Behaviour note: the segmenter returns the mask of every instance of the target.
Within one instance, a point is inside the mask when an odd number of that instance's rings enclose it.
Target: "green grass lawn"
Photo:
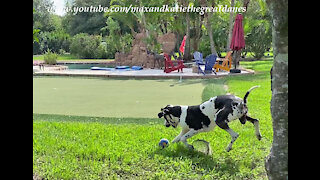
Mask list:
[[[219,79],[202,81],[202,80],[185,81],[182,85],[173,80],[115,80],[64,78],[34,78],[34,104],[33,127],[33,172],[34,176],[50,179],[240,179],[267,179],[264,167],[264,160],[270,150],[272,139],[272,125],[269,105],[271,98],[269,71],[272,65],[272,61],[241,62],[242,66],[253,69],[257,72],[253,75],[243,76],[235,76]],[[162,150],[157,147],[158,141],[162,138],[173,139],[181,129],[167,128],[163,125],[163,120],[155,117],[160,107],[169,103],[188,104],[197,104],[216,94],[224,94],[223,84],[228,86],[228,92],[242,97],[251,86],[261,85],[261,87],[251,92],[248,98],[249,115],[260,120],[260,127],[263,138],[260,142],[255,138],[253,125],[248,123],[243,125],[238,121],[231,123],[230,127],[240,135],[230,152],[226,152],[225,148],[231,140],[229,134],[218,128],[211,132],[199,134],[191,138],[189,142],[198,139],[204,139],[210,143],[213,152],[211,157],[197,152],[188,150],[180,143],[171,145],[167,148]],[[121,99],[117,106],[108,106],[108,98]],[[122,113],[118,112],[111,115],[112,111],[124,107]],[[87,93],[97,102],[88,102]],[[158,102],[146,103],[149,98],[158,100]],[[99,109],[95,103],[101,104],[106,109]],[[119,86],[118,90],[113,90],[111,84]],[[114,92],[113,97],[106,95],[110,91]],[[89,103],[78,108],[76,104]],[[149,114],[138,110],[143,107]],[[141,104],[135,103],[137,99],[141,100]],[[100,92],[98,97],[92,94]],[[104,115],[103,111],[111,112]],[[74,108],[74,114],[69,110]],[[145,97],[144,101],[139,99]]]
[[[178,80],[144,80],[122,79],[82,78],[58,77],[35,77],[33,80],[33,112],[43,114],[53,114],[72,115],[87,116],[110,117],[156,117],[160,109],[168,104],[197,104],[201,103],[201,93],[207,81],[189,80],[179,83]]]

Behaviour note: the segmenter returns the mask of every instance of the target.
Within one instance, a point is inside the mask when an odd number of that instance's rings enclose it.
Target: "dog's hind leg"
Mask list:
[[[253,123],[253,124],[255,128],[255,134],[258,140],[261,140],[262,137],[260,131],[259,124],[259,120],[252,118],[248,116],[246,116],[246,119],[252,123]]]

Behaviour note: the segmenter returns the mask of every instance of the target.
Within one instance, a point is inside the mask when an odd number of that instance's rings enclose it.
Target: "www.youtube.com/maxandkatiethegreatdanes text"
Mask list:
[[[171,7],[167,5],[165,5],[158,7],[148,7],[144,6],[138,7],[130,5],[129,7],[122,7],[118,6],[114,7],[106,7],[99,5],[97,6],[83,6],[79,7],[75,6],[71,7],[65,7],[64,10],[67,13],[71,13],[75,15],[79,13],[93,13],[97,12],[120,13],[138,12],[153,13],[151,12],[170,13],[178,12],[185,13],[198,13],[201,15],[208,12],[217,12],[228,13],[232,12],[237,13],[242,13],[246,11],[246,7],[229,7],[226,5],[220,5],[213,7],[204,7],[198,6],[196,7],[192,5],[187,7],[183,6],[175,6]]]

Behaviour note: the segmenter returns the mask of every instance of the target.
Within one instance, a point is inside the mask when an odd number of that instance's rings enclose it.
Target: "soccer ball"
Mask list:
[[[159,143],[159,147],[164,148],[168,146],[169,145],[169,141],[167,139],[163,138],[164,139],[161,139]]]

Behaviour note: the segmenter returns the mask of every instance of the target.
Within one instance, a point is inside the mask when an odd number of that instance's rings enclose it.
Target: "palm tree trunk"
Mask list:
[[[193,39],[193,51],[198,51],[200,42],[201,29],[202,23],[201,17],[203,16],[199,16],[195,18],[195,23],[194,21],[195,25],[194,27],[195,31],[195,35]]]
[[[226,50],[229,51],[230,51],[230,47],[232,35],[233,23],[233,13],[234,15],[233,11],[230,12],[229,21],[229,27],[228,38]],[[234,0],[231,0],[231,7],[234,7]]]
[[[271,111],[273,127],[273,141],[271,150],[269,154],[266,159],[265,166],[268,177],[270,180],[283,179],[288,179],[288,0],[266,0],[273,18],[272,28],[274,56],[274,59],[272,71],[272,90]]]
[[[210,43],[211,53],[217,55],[216,49],[214,44],[213,35],[211,23],[210,21],[212,14],[210,14],[212,13],[208,14],[207,21],[207,29],[209,37]]]
[[[187,22],[186,26],[187,24],[186,36],[185,49],[183,57],[183,59],[187,61],[191,60],[190,51],[190,18],[189,13],[186,13],[186,24]]]
[[[206,26],[209,37],[211,53],[216,55],[218,56],[215,46],[213,38],[213,32],[210,20],[212,19],[212,13],[207,12],[206,14],[205,12],[205,22],[206,20],[205,26]],[[214,7],[215,2],[216,1],[212,0],[212,2],[209,2],[205,0],[200,0],[200,2],[201,6],[205,7],[209,7],[210,6]]]

